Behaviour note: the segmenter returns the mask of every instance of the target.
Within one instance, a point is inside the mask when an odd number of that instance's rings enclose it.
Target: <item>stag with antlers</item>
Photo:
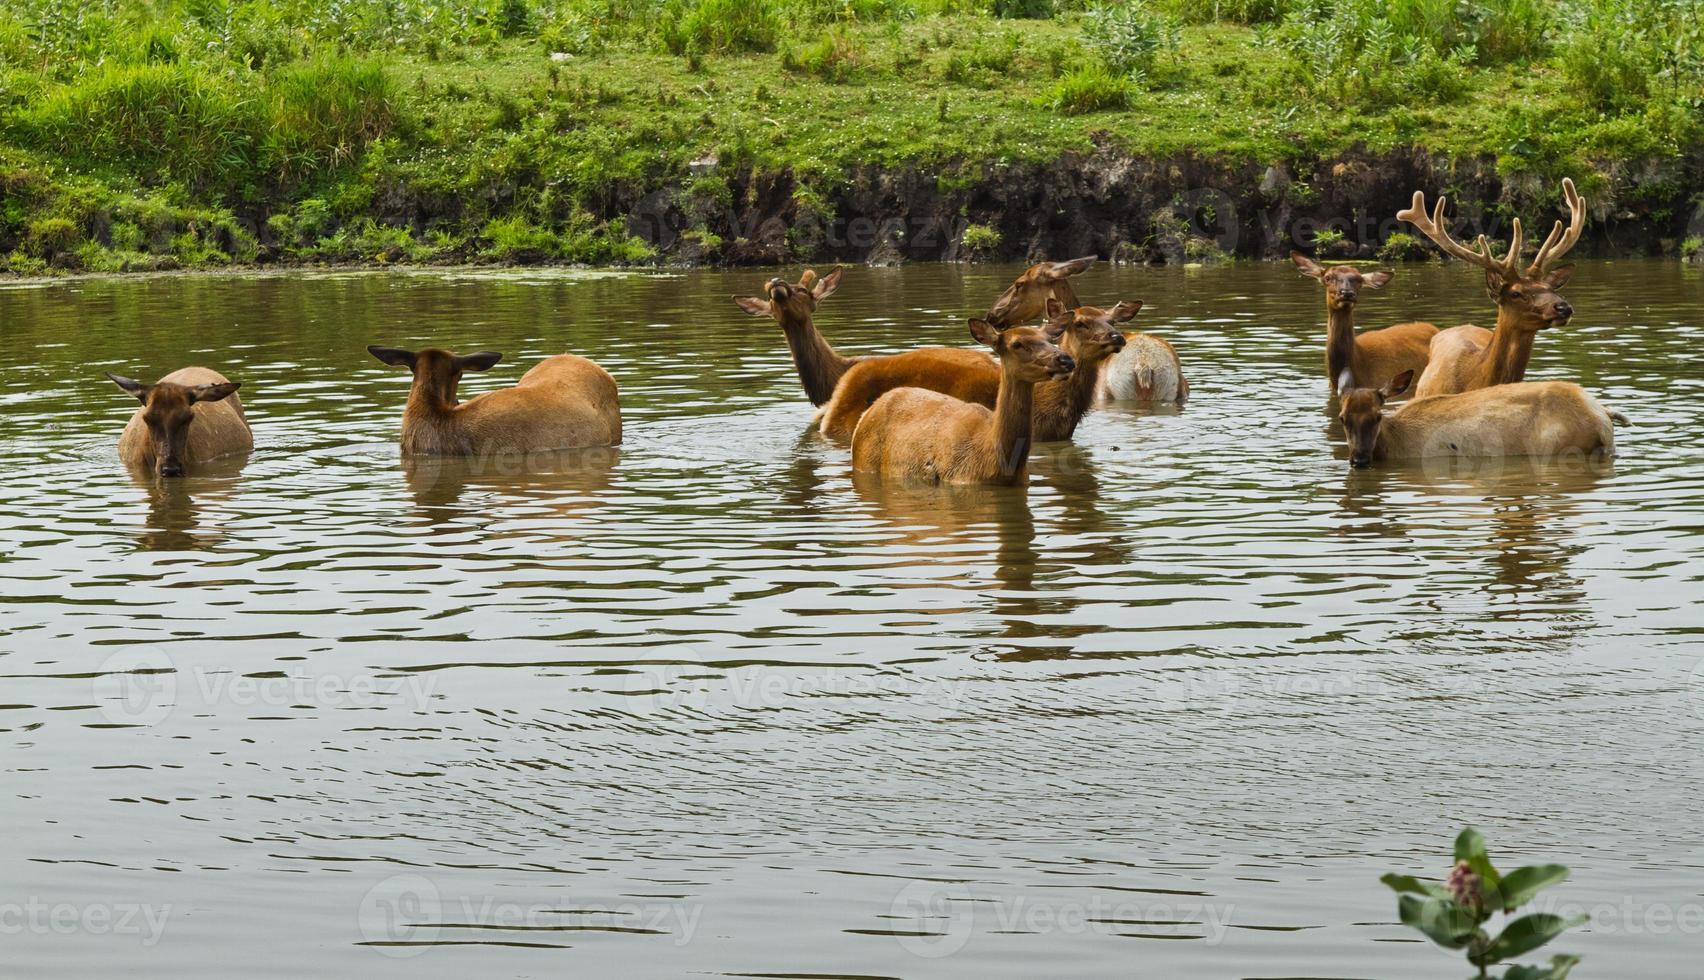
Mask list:
[[[1429,360],[1417,386],[1416,397],[1448,394],[1522,381],[1538,331],[1569,321],[1574,309],[1558,292],[1573,274],[1573,265],[1554,266],[1577,243],[1585,223],[1585,200],[1579,195],[1571,179],[1563,179],[1563,194],[1570,216],[1566,227],[1558,220],[1531,264],[1522,271],[1519,266],[1524,237],[1519,217],[1514,220],[1510,246],[1501,259],[1494,258],[1486,235],[1477,236],[1476,248],[1469,248],[1449,235],[1444,214],[1446,199],[1440,198],[1430,215],[1426,212],[1424,191],[1415,191],[1411,207],[1398,212],[1398,219],[1409,221],[1449,255],[1484,268],[1488,293],[1498,307],[1495,331],[1468,324],[1441,331],[1431,340]]]

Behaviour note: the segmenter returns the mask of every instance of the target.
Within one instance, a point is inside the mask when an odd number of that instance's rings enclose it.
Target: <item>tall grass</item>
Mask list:
[[[261,142],[263,164],[268,171],[282,179],[298,178],[346,165],[373,141],[394,130],[400,116],[397,94],[390,77],[379,63],[349,56],[331,56],[287,66],[268,78],[265,91],[268,125]]]
[[[107,64],[91,71],[74,84],[59,87],[16,113],[10,122],[20,142],[95,166],[130,166],[150,180],[181,179],[196,184],[209,183],[224,171],[247,175],[253,166],[255,143],[263,125],[258,105],[235,85],[199,66],[179,64]]]
[[[11,130],[20,143],[98,168],[128,168],[151,182],[178,180],[195,187],[237,187],[253,181],[287,182],[331,170],[351,162],[371,141],[391,131],[398,122],[397,98],[391,80],[379,64],[355,57],[332,57],[289,65],[272,73],[222,74],[191,63],[105,64],[72,83],[54,89],[12,115]]]

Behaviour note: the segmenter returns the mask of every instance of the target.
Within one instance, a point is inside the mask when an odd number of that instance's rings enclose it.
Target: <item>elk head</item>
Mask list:
[[[1352,388],[1353,380],[1346,370],[1339,381],[1339,395],[1340,417],[1349,445],[1351,465],[1356,468],[1366,468],[1373,462],[1382,421],[1385,402],[1405,392],[1414,379],[1414,370],[1408,370],[1396,376],[1384,388]]]
[[[1089,256],[1062,262],[1044,262],[1032,266],[1016,279],[991,307],[985,319],[1000,329],[1034,320],[1045,313],[1050,298],[1057,299],[1068,309],[1076,309],[1080,304],[1068,279],[1085,271],[1095,263],[1096,257]]]
[[[1058,300],[1050,298],[1047,303],[1047,315],[1050,328],[1059,323],[1065,325],[1061,336],[1069,351],[1081,365],[1095,364],[1121,351],[1126,345],[1125,337],[1117,325],[1131,320],[1143,305],[1137,301],[1121,301],[1111,310],[1085,306],[1070,309]]]
[[[1394,273],[1389,270],[1379,270],[1364,274],[1354,267],[1345,265],[1322,266],[1298,251],[1292,251],[1289,256],[1303,274],[1315,279],[1324,286],[1326,304],[1329,310],[1351,310],[1357,304],[1361,288],[1380,289],[1393,278]]]
[[[414,379],[412,391],[450,405],[456,404],[456,390],[464,371],[485,371],[499,362],[503,356],[500,352],[488,351],[459,356],[445,350],[432,348],[415,351],[372,345],[366,349],[377,359],[392,366],[406,366],[411,370]]]
[[[820,302],[834,293],[840,283],[842,270],[836,269],[819,280],[814,270],[805,270],[797,284],[789,284],[779,277],[772,278],[765,284],[763,297],[733,296],[734,302],[752,316],[770,316],[783,325],[809,321]]]
[[[1554,266],[1555,262],[1575,246],[1584,228],[1585,202],[1571,179],[1565,178],[1561,188],[1570,213],[1567,228],[1558,220],[1531,263],[1522,270],[1519,265],[1524,242],[1520,218],[1514,219],[1509,249],[1502,259],[1493,259],[1486,235],[1477,236],[1477,248],[1471,249],[1449,235],[1444,214],[1446,199],[1441,197],[1430,216],[1426,213],[1424,193],[1416,190],[1410,208],[1397,212],[1398,219],[1410,221],[1448,254],[1484,268],[1487,292],[1499,308],[1498,323],[1532,331],[1568,322],[1574,310],[1557,292],[1572,276],[1573,265]]]
[[[1068,377],[1076,368],[1076,360],[1057,346],[1070,324],[1062,318],[1043,327],[1017,326],[1001,330],[986,320],[973,318],[969,322],[971,335],[978,341],[989,346],[1001,361],[1003,375],[1025,382],[1034,383]]]
[[[234,382],[189,386],[166,382],[144,384],[129,378],[108,373],[107,377],[125,391],[136,397],[143,407],[141,416],[152,444],[155,470],[162,478],[183,476],[190,428],[194,420],[193,405],[203,402],[216,402],[228,397],[240,387],[240,382]]]

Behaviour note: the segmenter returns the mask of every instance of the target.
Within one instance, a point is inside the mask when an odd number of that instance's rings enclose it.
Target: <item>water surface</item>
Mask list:
[[[1581,977],[1695,978],[1704,917],[1703,751],[1704,468],[1696,419],[1704,384],[1704,276],[1671,263],[1586,263],[1568,290],[1577,320],[1540,336],[1530,377],[1576,379],[1634,420],[1613,466],[1499,464],[1350,470],[1328,419],[1319,286],[1278,265],[1162,270],[1098,267],[1079,281],[1085,301],[1144,300],[1137,323],[1179,346],[1195,396],[1183,410],[1095,412],[1070,444],[1041,447],[1029,491],[908,488],[852,475],[845,450],[816,438],[778,328],[729,302],[769,272],[305,275],[94,280],[0,290],[0,467],[1,923],[8,967],[20,976],[847,976],[1438,977],[1463,968],[1397,925],[1384,870],[1442,874],[1459,825],[1481,825],[1503,864],[1559,860],[1575,869],[1553,906],[1595,916],[1556,948],[1586,955]],[[536,359],[565,349],[596,358],[621,384],[628,442],[513,466],[401,461],[394,444],[408,377],[366,356],[365,344],[504,350],[506,361],[463,392],[508,384]],[[133,406],[100,372],[150,379],[193,362],[241,380],[257,451],[164,485],[119,467],[113,442]],[[964,326],[1018,269],[851,269],[818,324],[846,353],[968,342]],[[1478,276],[1442,265],[1409,267],[1361,305],[1362,322],[1490,320]]]

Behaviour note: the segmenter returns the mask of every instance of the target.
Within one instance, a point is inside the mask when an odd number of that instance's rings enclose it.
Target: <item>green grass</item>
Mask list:
[[[760,175],[790,174],[798,213],[831,218],[832,202],[860,168],[918,169],[961,196],[1001,169],[1112,144],[1159,161],[1184,155],[1290,165],[1299,175],[1357,145],[1376,153],[1415,146],[1449,157],[1493,157],[1504,174],[1544,178],[1588,175],[1626,163],[1681,159],[1704,148],[1704,0],[1663,0],[1635,7],[1603,0],[1225,0],[1209,5],[1172,0],[1100,7],[1082,0],[1012,1],[954,0],[288,0],[16,0],[0,11],[0,255],[13,271],[35,272],[70,254],[86,268],[253,261],[649,261],[621,217],[650,192],[673,193],[700,254],[718,256],[738,247],[715,222]],[[695,178],[692,161],[714,158],[715,169]]]

